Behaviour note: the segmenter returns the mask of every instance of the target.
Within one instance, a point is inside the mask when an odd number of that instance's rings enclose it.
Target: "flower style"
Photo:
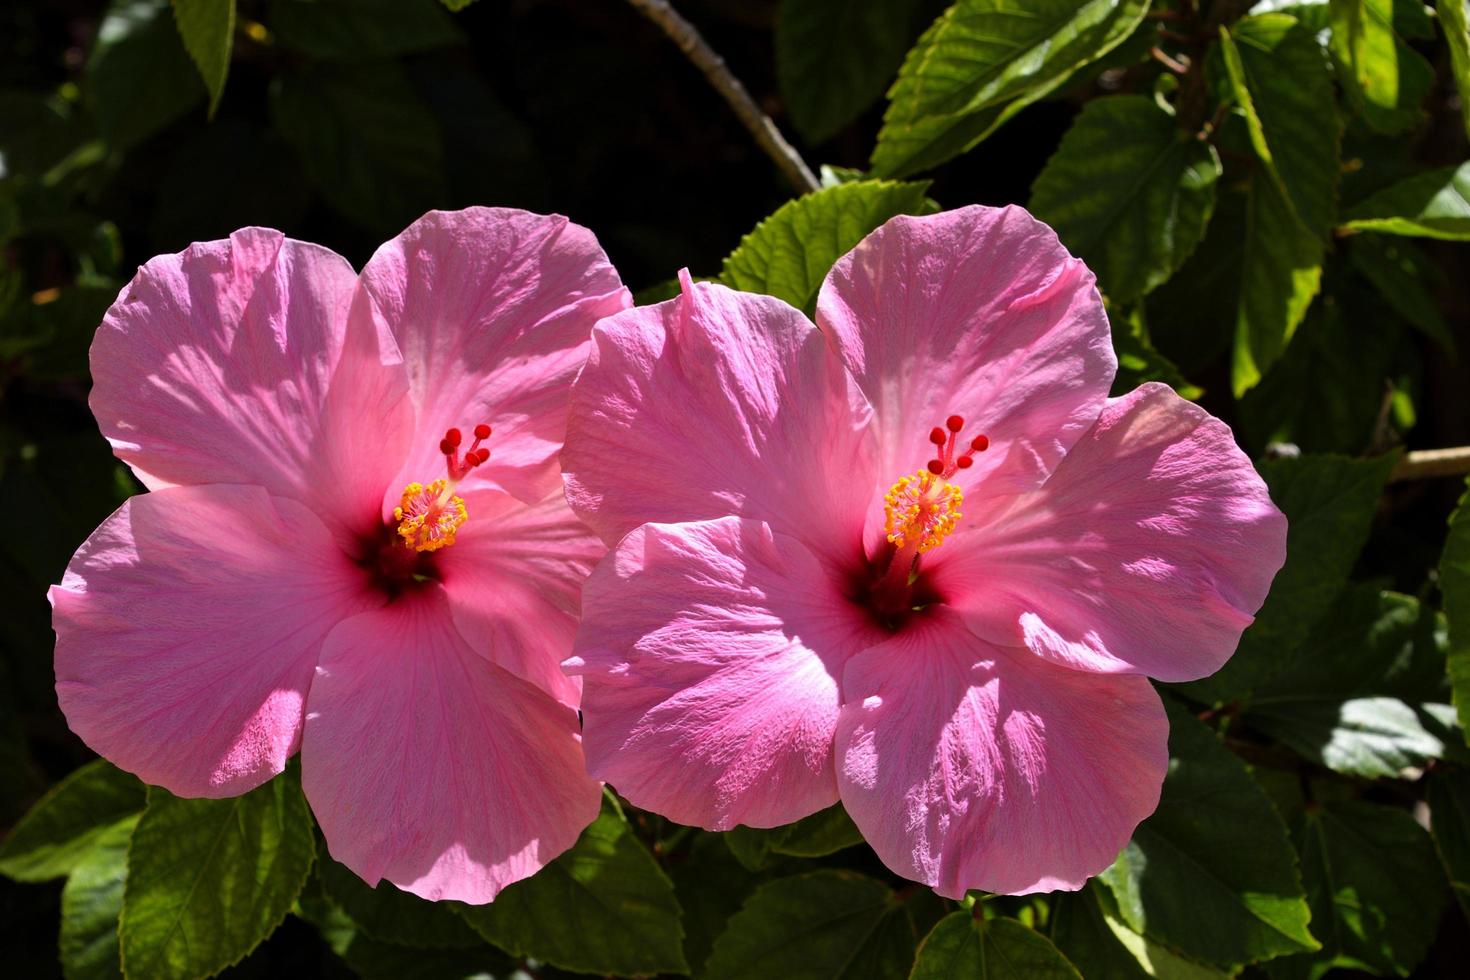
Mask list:
[[[893,218],[835,264],[817,300],[817,324],[779,300],[683,279],[681,297],[604,319],[574,391],[563,465],[571,504],[613,549],[588,579],[570,672],[583,678],[584,745],[591,771],[637,805],[707,829],[781,826],[840,800],[887,866],[954,899],[973,888],[1011,894],[1075,888],[1107,866],[1157,802],[1167,763],[1167,717],[1147,677],[1178,682],[1211,674],[1231,655],[1285,557],[1285,521],[1225,425],[1157,383],[1109,400],[1116,364],[1094,276],[1025,210],[973,207],[932,216]]]
[[[113,448],[151,491],[126,501],[81,547],[52,591],[58,699],[74,732],[117,765],[183,796],[222,797],[240,794],[277,775],[300,746],[304,788],[333,855],[372,884],[382,878],[426,898],[486,902],[566,849],[599,811],[600,787],[585,772],[576,712],[580,686],[559,670],[575,633],[581,581],[605,549],[565,507],[558,466],[569,386],[586,355],[592,323],[629,305],[630,298],[590,232],[559,217],[482,208],[427,215],[377,251],[360,274],[327,249],[254,228],[147,262],[110,310],[92,344],[93,411]]]

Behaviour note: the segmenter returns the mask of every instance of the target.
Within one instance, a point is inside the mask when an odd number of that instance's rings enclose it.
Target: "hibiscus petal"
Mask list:
[[[496,664],[539,687],[574,709],[580,701],[581,682],[561,671],[561,662],[570,654],[579,621],[581,585],[607,548],[574,516],[560,491],[531,506],[498,491],[478,491],[465,496],[469,517],[452,545],[437,556],[440,575],[461,635]]]
[[[341,351],[347,311],[356,277],[348,262],[325,248],[285,238],[277,231],[249,227],[224,240],[196,244],[181,253],[159,256],[145,263],[108,312],[90,348],[94,385],[89,402],[105,437],[149,488],[212,483],[257,484],[274,494],[313,504],[321,485],[317,460],[328,438],[322,419],[324,400]]]
[[[496,487],[532,503],[541,500],[559,484],[556,458],[565,433],[567,390],[586,357],[590,330],[598,319],[629,306],[631,298],[590,231],[559,216],[544,216],[518,210],[476,207],[454,212],[431,211],[377,251],[364,268],[351,318],[392,336],[403,356],[418,414],[416,436],[390,493],[413,481],[426,482],[443,474],[444,461],[437,448],[447,428],[492,424],[491,461],[473,472],[465,489]]]
[[[1089,671],[1141,673],[1166,681],[1186,681],[1212,674],[1231,656],[1285,559],[1286,519],[1270,501],[1266,487],[1226,425],[1159,384],[1149,384],[1108,403],[1093,430],[1077,442],[1045,486],[977,519],[934,555],[934,578],[979,634],[1006,645],[1024,643],[1038,655],[1067,666]]]
[[[93,749],[140,778],[184,796],[225,797],[245,792],[280,772],[298,745],[305,701],[322,641],[338,621],[379,601],[366,588],[361,572],[345,558],[322,523],[303,505],[248,485],[169,488],[133,497],[102,524],[74,555],[61,584],[49,590],[57,639],[55,659],[58,699],[72,729]]]
[[[817,323],[830,335],[874,408],[883,472],[889,480],[919,470],[934,453],[927,434],[953,413],[965,418],[965,438],[984,432],[991,443],[958,479],[971,500],[1036,488],[1100,412],[1116,370],[1108,322],[1091,272],[1063,248],[1053,231],[1017,206],[1000,209],[972,206],[925,217],[895,216],[835,264],[818,295]]]
[[[1077,888],[1113,861],[1140,821],[1155,809],[1168,762],[1168,724],[1159,698],[1145,678],[1082,673],[1055,666],[1020,650],[991,647],[968,633],[957,615],[940,611],[848,661],[843,682],[845,702],[838,728],[839,782],[844,805],[882,861],[897,874],[931,885],[942,896],[959,900],[971,888],[1009,895]]]
[[[457,633],[443,592],[431,587],[342,622],[326,640],[310,696],[302,749],[304,789],[333,856],[372,885],[383,879],[427,899],[488,903],[504,886],[531,875],[569,847],[599,812],[601,789],[585,772],[574,711],[474,653]]]
[[[802,818],[836,801],[831,742],[839,708],[838,676],[844,662],[875,630],[837,589],[809,549],[757,520],[729,518],[679,525],[646,525],[630,532],[589,578],[583,592],[583,623],[568,671],[582,675],[584,733],[589,769],[635,804],[683,823],[722,831],[738,824],[770,828]]]
[[[702,520],[734,513],[766,521],[823,554],[836,550],[859,555],[864,514],[875,493],[877,477],[866,432],[871,412],[816,328],[798,311],[775,298],[733,291],[721,285],[691,282],[684,272],[682,296],[659,305],[628,310],[597,325],[589,361],[573,390],[570,425],[563,460],[569,501],[610,546],[640,523]]]

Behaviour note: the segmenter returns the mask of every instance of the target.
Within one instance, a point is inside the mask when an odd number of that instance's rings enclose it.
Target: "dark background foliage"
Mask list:
[[[1274,495],[1293,521],[1292,560],[1236,661],[1219,678],[1172,692],[1208,728],[1183,717],[1174,727],[1203,744],[1175,748],[1231,820],[1230,801],[1260,795],[1271,842],[1238,838],[1191,809],[1182,782],[1132,856],[1161,861],[1158,839],[1249,866],[1258,850],[1269,892],[1273,861],[1325,951],[1264,942],[1214,951],[1179,932],[1159,906],[1196,900],[1118,865],[1079,898],[986,902],[987,942],[1050,976],[1052,950],[1027,946],[1045,933],[1089,976],[1145,976],[1115,945],[1104,919],[1126,924],[1164,967],[1238,969],[1305,977],[1327,970],[1456,975],[1467,954],[1463,905],[1442,902],[1470,855],[1464,736],[1437,707],[1450,701],[1437,575],[1459,479],[1385,481],[1397,450],[1470,444],[1470,267],[1464,242],[1333,230],[1365,199],[1407,177],[1470,158],[1449,48],[1433,29],[1417,31],[1419,4],[1373,0],[1401,32],[1400,73],[1425,65],[1415,104],[1378,110],[1357,100],[1349,71],[1322,66],[1320,120],[1344,120],[1322,225],[1322,287],[1283,352],[1243,385],[1237,335],[1242,270],[1272,243],[1241,236],[1264,169],[1224,66],[1185,73],[1177,84],[1150,46],[1180,60],[1221,57],[1206,24],[1233,23],[1249,6],[1159,2],[1140,28],[964,153],[886,171],[933,181],[890,209],[1030,202],[1073,243],[1068,207],[1092,189],[1066,172],[1064,136],[1083,132],[1082,108],[1124,94],[1201,109],[1222,165],[1203,242],[1164,265],[1159,282],[1109,306],[1127,383],[1161,377],[1230,423],[1252,457],[1301,456],[1262,464]],[[11,827],[45,791],[91,758],[55,707],[47,590],[85,536],[138,485],[110,455],[87,409],[87,345],[103,312],[141,261],[252,224],[332,247],[356,265],[425,210],[486,203],[562,213],[594,229],[630,287],[656,294],[681,266],[746,285],[728,254],[795,191],[679,49],[626,2],[481,0],[453,13],[431,0],[239,0],[227,83],[215,108],[164,0],[22,0],[0,8],[0,629],[0,827]],[[670,877],[683,910],[683,956],[698,969],[722,932],[758,928],[780,903],[849,902],[850,938],[880,970],[955,907],[887,873],[849,833],[841,814],[792,834],[693,834],[629,810],[630,837],[607,844],[608,866],[646,875],[634,838]],[[777,20],[794,0],[686,0],[680,6],[812,164],[867,169],[902,56],[946,5],[932,0],[859,2],[878,22],[849,29],[874,43],[860,62],[816,50],[817,72],[799,76]],[[317,868],[283,925],[230,974],[455,976],[552,959],[503,920],[456,918],[353,890],[317,848]],[[55,976],[63,884],[0,881],[0,944],[10,976]],[[1104,118],[1097,165],[1137,144],[1140,135]],[[1303,39],[1327,28],[1328,4],[1294,6]],[[1329,910],[1359,901],[1379,926],[1343,925]],[[71,975],[107,976],[107,961],[80,957]],[[1420,827],[1435,799],[1437,857]],[[1299,131],[1295,143],[1330,147],[1334,137]],[[413,936],[393,935],[393,922],[417,914]],[[1344,722],[1346,702],[1369,714],[1363,726]],[[141,788],[111,787],[141,807]],[[1351,759],[1332,754],[1346,728]],[[1289,193],[1297,181],[1276,144]],[[1248,871],[1226,891],[1255,889]]]

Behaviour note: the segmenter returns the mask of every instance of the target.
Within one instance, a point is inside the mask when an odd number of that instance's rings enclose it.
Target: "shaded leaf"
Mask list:
[[[1125,394],[1147,381],[1160,381],[1171,386],[1184,398],[1194,400],[1203,394],[1202,390],[1189,382],[1178,369],[1153,346],[1145,321],[1144,307],[1137,306],[1123,314],[1108,308],[1113,348],[1119,364],[1112,391],[1115,396]]]
[[[193,61],[209,93],[209,110],[211,117],[217,109],[228,75],[236,16],[235,0],[172,0],[175,20],[186,50]]]
[[[147,802],[144,783],[100,758],[77,769],[43,796],[12,830],[0,848],[0,872],[17,880],[34,882],[67,875],[83,862],[100,839],[109,835],[120,822],[130,824]]]
[[[932,168],[972,147],[1020,109],[1054,90],[1077,68],[1104,55],[1135,30],[1149,6],[1147,0],[959,0],[927,29],[906,57],[897,81],[888,93],[889,104],[871,161],[873,173],[879,176],[905,176]]]
[[[814,143],[824,141],[846,127],[882,94],[899,68],[914,36],[915,17],[926,7],[926,0],[869,0],[860,4],[844,0],[781,0],[775,33],[776,71],[782,95],[798,133]]]
[[[1396,313],[1447,351],[1453,353],[1455,349],[1453,336],[1430,290],[1440,276],[1439,271],[1414,243],[1397,236],[1359,235],[1351,238],[1347,253],[1353,265],[1371,284]]]
[[[1440,769],[1429,778],[1427,797],[1431,815],[1431,831],[1436,848],[1451,884],[1452,891],[1463,912],[1470,917],[1470,773],[1463,769]]]
[[[1129,928],[1121,919],[1110,894],[1094,881],[1077,894],[1058,895],[1054,898],[1051,913],[1051,939],[1088,980],[1145,980],[1150,977],[1165,980],[1224,980],[1228,973],[1191,962]]]
[[[115,0],[102,22],[87,67],[88,90],[102,134],[118,149],[129,149],[161,130],[206,99],[207,92],[199,74],[184,47],[166,0]]]
[[[824,870],[774,881],[759,888],[730,920],[726,931],[716,940],[704,974],[705,980],[730,980],[778,976],[790,980],[856,980],[906,976],[914,957],[915,936],[908,912],[884,883],[848,871]]]
[[[909,980],[946,980],[957,977],[999,980],[1003,978],[1053,980],[1080,980],[1081,974],[1045,936],[1010,918],[978,919],[969,911],[957,911],[942,919],[921,943]]]
[[[1124,922],[1135,931],[1198,960],[1226,969],[1318,947],[1307,928],[1309,912],[1285,825],[1267,797],[1238,758],[1226,749],[1211,731],[1168,699],[1170,764],[1157,811],[1139,826],[1116,863],[1099,877],[1111,891]]]
[[[445,904],[431,902],[397,888],[389,882],[380,881],[375,888],[368,885],[348,868],[329,858],[323,858],[318,867],[318,873],[325,896],[343,910],[360,931],[373,939],[417,947],[436,948],[470,947],[482,943],[482,938]]]
[[[1449,520],[1449,533],[1439,566],[1440,588],[1443,595],[1443,607],[1448,622],[1449,644],[1447,667],[1452,687],[1452,695],[1462,729],[1470,733],[1470,480],[1467,480],[1467,489]]]
[[[1295,957],[1271,965],[1274,977],[1317,977],[1334,966],[1364,969],[1382,975],[1407,975],[1423,956],[1435,934],[1444,899],[1444,879],[1430,837],[1406,811],[1367,802],[1351,801],[1308,806],[1296,831],[1304,879],[1312,909],[1312,931],[1322,942],[1322,950],[1309,956]]]
[[[1448,167],[1411,176],[1373,195],[1351,208],[1344,216],[1343,227],[1348,230],[1363,231],[1461,241],[1470,240],[1470,161],[1455,167]]]
[[[109,827],[73,870],[62,892],[59,950],[63,972],[68,980],[111,980],[122,977],[118,929],[127,872],[127,854],[131,835],[137,822],[137,815]]]
[[[428,51],[464,42],[464,35],[451,17],[433,0],[272,0],[267,21],[283,45],[319,60],[369,61]]]
[[[313,823],[300,787],[298,769],[293,769],[240,797],[229,799],[181,799],[156,786],[149,789],[148,806],[138,824],[128,853],[128,872],[120,930],[124,969],[130,976],[195,978],[206,976],[242,959],[281,923],[305,883],[315,855]]]
[[[393,234],[431,208],[443,202],[446,194],[440,137],[437,125],[393,64],[324,66],[283,77],[271,103],[276,127],[297,152],[305,172],[328,203],[350,219],[384,236]]]
[[[1290,652],[1303,642],[1317,622],[1327,613],[1343,586],[1371,527],[1379,496],[1397,456],[1390,454],[1362,461],[1333,455],[1312,455],[1267,461],[1258,467],[1269,488],[1272,499],[1288,519],[1287,558],[1253,624],[1245,632],[1236,654],[1214,676],[1181,686],[1191,697],[1209,702],[1248,696],[1255,686],[1284,666]]]
[[[1213,147],[1182,132],[1172,115],[1150,97],[1127,95],[1096,99],[1087,103],[1034,184],[1030,208],[1037,217],[1051,225],[1068,248],[1087,262],[1110,300],[1125,305],[1167,280],[1187,258],[1203,236],[1214,205],[1215,184],[1222,169]]]
[[[874,229],[897,214],[931,214],[936,208],[925,196],[928,182],[860,181],[819,190],[785,204],[753,229],[724,261],[719,280],[735,289],[769,294],[811,314],[823,279],[834,263]]]
[[[573,971],[618,974],[645,974],[688,971],[684,958],[681,914],[673,886],[619,814],[607,807],[573,847],[530,878],[508,886],[490,905],[456,907],[471,927],[495,945],[516,956],[528,957]]]
[[[819,857],[863,843],[863,837],[840,803],[801,820],[778,828],[762,829],[739,826],[722,835],[731,852],[750,870],[760,870],[772,853],[803,857]]]
[[[683,915],[685,934],[684,947],[689,966],[695,975],[699,975],[717,937],[724,931],[729,920],[762,880],[745,867],[725,843],[729,835],[700,832],[679,863],[671,865],[670,874]]]

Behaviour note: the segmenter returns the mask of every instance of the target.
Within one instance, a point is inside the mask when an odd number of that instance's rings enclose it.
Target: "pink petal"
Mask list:
[[[336,546],[328,529],[303,505],[248,485],[169,488],[133,497],[102,524],[74,555],[61,584],[49,590],[57,639],[55,661],[58,699],[72,729],[93,749],[140,778],[184,796],[225,797],[245,792],[280,772],[297,747],[305,700],[322,641],[339,620],[376,603],[361,575]]]
[[[568,670],[584,677],[583,718],[589,769],[633,803],[682,823],[723,831],[737,824],[768,828],[797,820],[837,801],[831,743],[840,703],[837,677],[846,658],[873,633],[805,546],[755,520],[730,517],[682,525],[645,525],[629,533],[589,579],[583,593],[583,625]]]
[[[1067,666],[1089,671],[1141,673],[1166,681],[1186,681],[1212,674],[1231,656],[1285,558],[1286,523],[1247,457],[1236,447],[1229,427],[1160,384],[1149,384],[1108,403],[1094,429],[1078,441],[1044,487],[995,512],[976,511],[979,518],[934,554],[935,579],[979,634],[1004,645],[1024,644],[1038,655]]]
[[[405,363],[418,416],[416,436],[389,494],[412,482],[428,482],[444,474],[444,460],[437,447],[447,428],[461,428],[468,444],[470,430],[481,421],[492,425],[491,460],[468,478],[465,489],[496,487],[530,502],[540,501],[559,484],[556,458],[564,436],[568,388],[585,359],[590,331],[598,319],[629,306],[631,299],[591,232],[559,216],[545,216],[517,210],[479,208],[427,214],[377,251],[362,271],[360,293],[352,308],[352,319],[393,337]]]
[[[304,789],[333,856],[372,885],[383,879],[427,899],[488,903],[504,886],[531,875],[574,843],[582,829],[597,816],[602,790],[585,772],[574,711],[473,652],[455,629],[447,600],[438,588],[428,588],[343,622],[327,639],[310,697],[302,748]]]
[[[458,628],[467,641],[501,667],[534,684],[574,709],[580,701],[581,682],[563,673],[560,663],[570,654],[579,619],[581,585],[607,548],[573,515],[559,490],[538,504],[527,505],[504,493],[486,490],[466,495],[468,517],[454,545],[439,552],[438,568]]]
[[[843,683],[845,702],[838,728],[839,782],[845,807],[883,862],[898,874],[931,885],[942,896],[959,900],[970,888],[1011,895],[1076,888],[1111,864],[1140,821],[1155,809],[1168,762],[1166,717],[1157,695],[1145,678],[1081,673],[1054,666],[1021,650],[993,648],[968,633],[956,615],[939,611],[848,661]]]
[[[966,420],[965,437],[986,433],[991,445],[959,479],[969,500],[1029,490],[1040,484],[1100,412],[1116,370],[1108,323],[1091,272],[1063,248],[1053,231],[1017,206],[1000,209],[972,206],[925,217],[895,216],[834,265],[818,298],[817,322],[831,337],[873,406],[884,480],[891,481],[922,468],[933,452],[926,436],[954,413]]]
[[[864,513],[878,491],[867,437],[868,409],[816,328],[803,315],[780,300],[690,281],[684,272],[682,296],[662,304],[628,310],[597,325],[590,359],[575,387],[563,466],[571,505],[611,545],[640,523],[705,520],[733,513],[770,522],[776,530],[795,535],[823,555],[834,550],[859,554]]]
[[[346,261],[325,248],[289,239],[269,229],[247,228],[224,240],[195,244],[182,253],[155,257],[143,266],[106,315],[91,347],[92,409],[113,448],[149,488],[212,483],[247,483],[313,505],[327,520],[361,502],[340,491],[324,507],[320,490],[340,483],[322,467],[321,453],[331,438],[322,418],[327,391],[342,349],[344,327],[356,277]]]

